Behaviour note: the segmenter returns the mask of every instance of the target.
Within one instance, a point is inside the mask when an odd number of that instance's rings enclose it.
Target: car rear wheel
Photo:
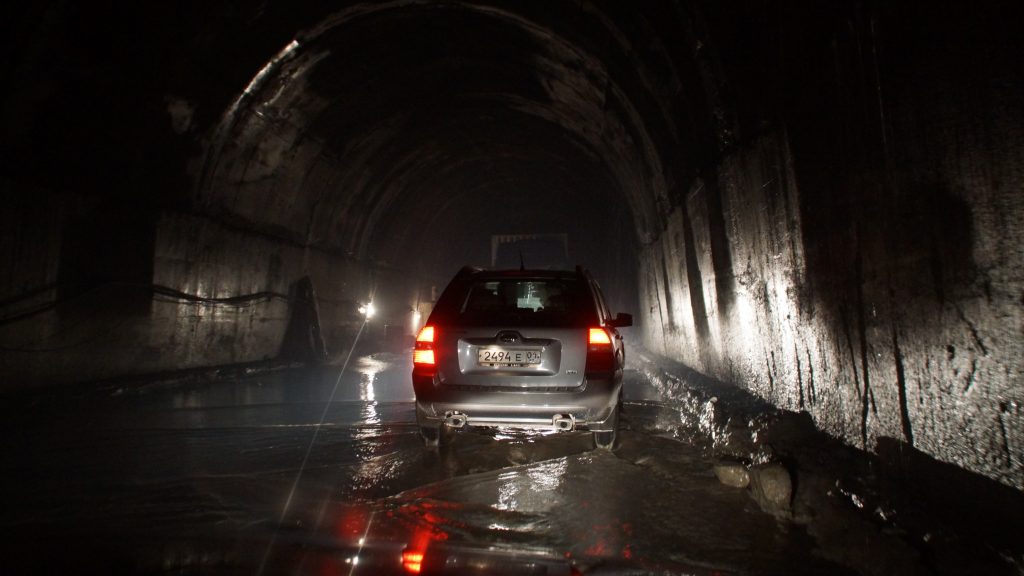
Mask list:
[[[436,448],[440,446],[450,444],[454,431],[451,427],[444,424],[432,425],[422,425],[419,427],[420,435],[423,440],[426,447],[431,448]]]
[[[613,450],[617,439],[617,431],[619,418],[619,414],[621,409],[621,401],[615,405],[611,419],[612,428],[609,430],[596,430],[592,432],[593,437],[596,448],[606,450]]]
[[[595,445],[598,449],[609,450],[613,450],[615,442],[617,438],[617,434],[615,430],[609,431],[594,431],[593,436]]]
[[[431,448],[435,448],[440,447],[442,435],[442,425],[429,425],[425,426],[420,426],[420,435],[423,440],[426,447]]]

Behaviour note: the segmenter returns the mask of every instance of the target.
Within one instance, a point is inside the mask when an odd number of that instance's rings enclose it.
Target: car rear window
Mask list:
[[[510,325],[523,326],[584,326],[596,324],[597,318],[593,298],[583,282],[570,279],[541,279],[515,278],[511,279],[481,279],[469,283],[463,299],[455,310],[450,311],[456,324],[471,326]]]

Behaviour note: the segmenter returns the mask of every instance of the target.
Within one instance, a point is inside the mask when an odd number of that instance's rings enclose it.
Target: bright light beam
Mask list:
[[[289,510],[298,485],[308,461],[310,454],[317,439],[337,391],[343,375],[348,365],[360,337],[367,324],[364,320],[358,331],[348,354],[335,382],[334,386],[321,414],[319,421],[315,428],[314,433],[305,452],[303,459],[290,490],[279,519],[263,557],[256,576],[262,576],[279,532],[280,528],[283,524]]]

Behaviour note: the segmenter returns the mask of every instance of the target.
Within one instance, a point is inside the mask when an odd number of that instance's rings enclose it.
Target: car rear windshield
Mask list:
[[[479,326],[584,326],[597,324],[597,316],[593,299],[584,282],[572,279],[516,279],[483,279],[471,282],[464,293],[464,297],[455,310],[450,310],[446,316],[455,316],[451,320],[460,325]]]

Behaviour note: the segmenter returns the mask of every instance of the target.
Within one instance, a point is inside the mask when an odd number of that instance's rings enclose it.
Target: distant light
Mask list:
[[[362,305],[358,309],[359,313],[363,315],[367,319],[371,318],[376,314],[376,310],[372,302]]]
[[[414,311],[412,316],[413,320],[414,323],[418,323],[421,319],[422,317],[421,313],[417,310],[415,311]]]

